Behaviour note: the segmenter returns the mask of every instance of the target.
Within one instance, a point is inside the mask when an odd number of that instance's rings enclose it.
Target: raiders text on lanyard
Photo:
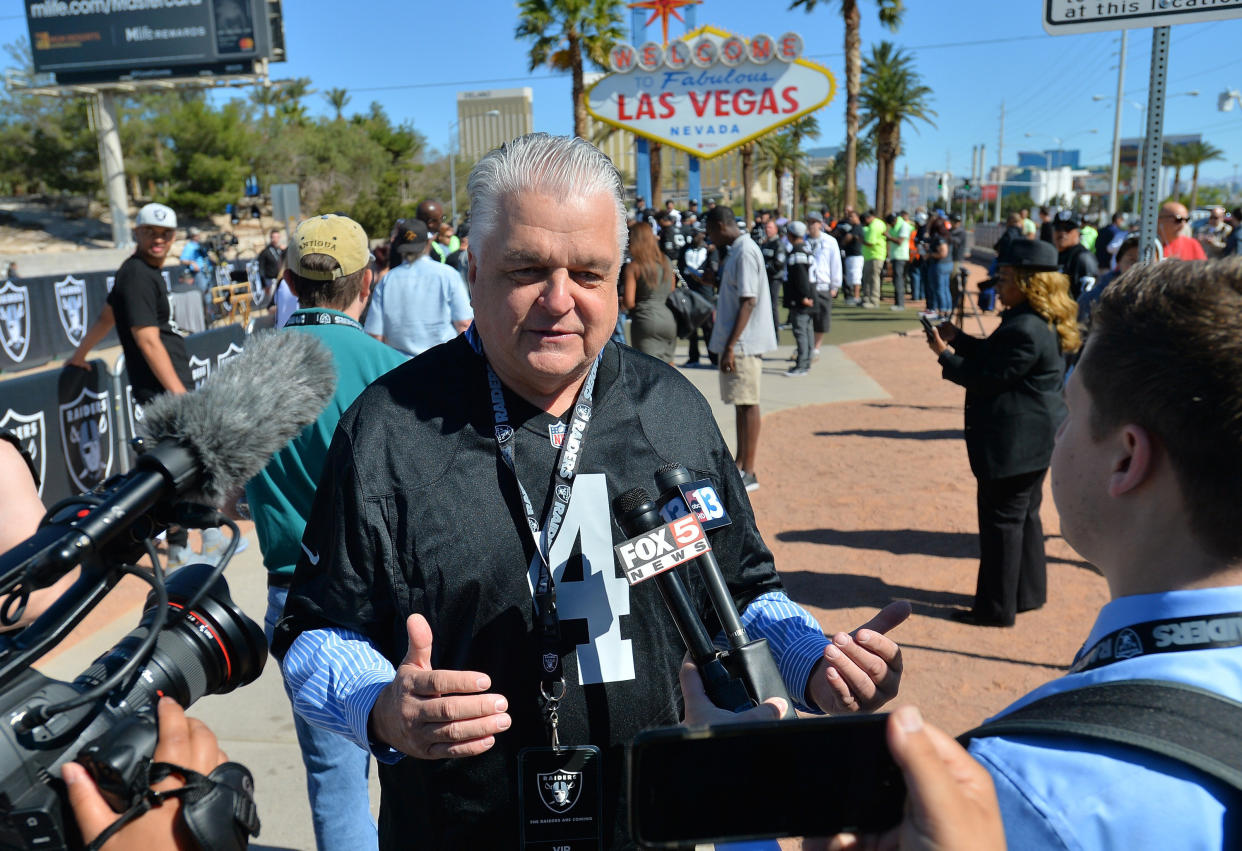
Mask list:
[[[1101,639],[1074,662],[1069,672],[1076,673],[1094,669],[1119,661],[1145,655],[1192,650],[1228,648],[1242,645],[1242,612],[1209,615],[1188,619],[1169,619],[1145,622],[1114,631]]]

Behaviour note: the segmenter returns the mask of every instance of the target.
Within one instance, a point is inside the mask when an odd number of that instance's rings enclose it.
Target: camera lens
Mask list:
[[[211,565],[201,564],[180,568],[168,581],[169,610],[167,623],[157,639],[151,657],[123,702],[132,712],[153,703],[161,696],[171,696],[186,708],[206,694],[227,693],[258,678],[266,661],[267,649],[262,629],[235,605],[221,576],[192,611],[185,606],[214,570]],[[75,690],[84,691],[101,682],[133,656],[154,623],[157,612],[152,594],[139,626],[107,653],[95,661],[74,683]]]

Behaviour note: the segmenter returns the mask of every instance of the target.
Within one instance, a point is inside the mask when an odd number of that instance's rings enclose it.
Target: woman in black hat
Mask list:
[[[966,387],[965,434],[970,467],[977,480],[977,503],[980,534],[980,564],[973,608],[953,613],[956,620],[978,625],[1012,626],[1017,613],[1042,607],[1046,597],[1044,537],[1039,515],[1043,482],[1050,461],[1055,433],[1066,411],[1062,395],[1065,355],[1081,347],[1075,302],[1069,297],[1069,280],[1057,270],[1057,252],[1051,244],[1027,239],[1012,240],[1007,256],[1001,258],[997,295],[1005,308],[1000,325],[987,339],[973,338],[947,322],[928,333],[929,347],[938,355],[944,378]]]

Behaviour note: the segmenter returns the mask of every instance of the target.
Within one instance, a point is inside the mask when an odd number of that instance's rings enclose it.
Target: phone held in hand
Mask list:
[[[906,793],[903,779],[887,748],[886,731],[887,713],[700,727],[663,728],[640,733],[630,748],[629,800],[632,834],[642,847],[666,849],[693,848],[694,844],[799,836],[831,836],[844,831],[880,832],[900,822]]]
[[[927,336],[930,340],[934,335],[935,327],[931,321],[926,316],[920,315],[919,319]]]

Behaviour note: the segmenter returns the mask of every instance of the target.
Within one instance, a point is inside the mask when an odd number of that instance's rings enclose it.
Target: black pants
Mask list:
[[[979,479],[977,485],[977,500],[980,546],[980,563],[974,607],[975,614],[982,619],[1013,623],[1017,612],[1041,607],[1046,599],[1046,565],[1042,524],[1039,514],[1042,498],[1042,485],[1046,473],[1044,469],[1001,479]]]

